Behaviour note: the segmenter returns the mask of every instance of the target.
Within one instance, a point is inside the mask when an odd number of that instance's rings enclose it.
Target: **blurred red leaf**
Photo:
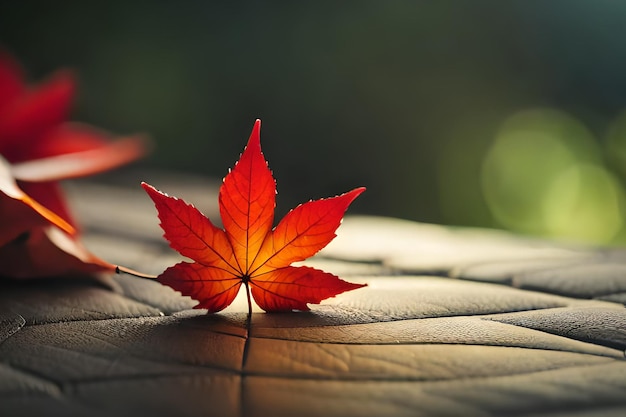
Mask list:
[[[85,125],[66,122],[75,90],[74,75],[68,71],[60,71],[41,85],[30,87],[24,83],[20,67],[9,54],[0,50],[0,266],[0,277],[36,277],[73,273],[82,274],[105,270],[113,271],[116,267],[88,253],[78,241],[77,225],[70,212],[58,181],[98,173],[121,165],[136,159],[145,153],[146,143],[140,136],[110,142],[107,134]]]
[[[37,228],[31,228],[29,232],[25,232],[17,238],[0,248],[1,275],[19,279],[24,278],[83,276],[100,272],[115,272],[117,267],[97,257],[88,251],[78,240],[54,226],[45,225]]]
[[[334,275],[313,268],[291,266],[292,262],[301,261],[315,254],[332,240],[344,214],[351,202],[366,189],[359,188],[336,197],[308,202],[292,209],[273,230],[276,185],[260,147],[260,121],[257,119],[247,145],[238,162],[225,178],[219,193],[219,208],[224,229],[219,228],[193,206],[175,197],[171,197],[145,183],[141,184],[155,204],[164,234],[171,247],[196,262],[181,262],[167,269],[157,277],[159,281],[199,301],[195,308],[205,308],[212,312],[221,311],[233,302],[242,284],[250,290],[255,301],[264,310],[270,312],[298,310],[309,310],[307,303],[316,303],[343,292],[365,286],[344,281]]]
[[[4,158],[0,157],[0,247],[16,238],[21,234],[33,227],[42,227],[46,226],[48,222],[54,224],[68,233],[72,234],[76,232],[73,227],[54,212],[34,200],[19,188],[11,173],[11,166]]]

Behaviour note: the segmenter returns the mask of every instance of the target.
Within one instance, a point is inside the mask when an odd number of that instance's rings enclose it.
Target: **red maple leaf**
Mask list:
[[[347,282],[330,273],[304,266],[290,266],[294,262],[305,260],[315,254],[332,240],[346,210],[350,204],[366,188],[358,188],[336,197],[307,202],[291,210],[273,229],[276,189],[276,184],[260,148],[260,120],[257,119],[247,145],[238,162],[225,178],[219,192],[219,208],[224,229],[218,228],[196,208],[175,197],[171,197],[145,183],[141,184],[155,204],[164,234],[171,247],[196,262],[182,262],[168,268],[158,277],[159,281],[200,302],[195,308],[204,308],[212,312],[220,311],[232,303],[243,283],[246,289],[250,309],[250,291],[258,306],[269,312],[300,310],[309,310],[307,303],[316,303],[343,292],[365,286]]]
[[[32,87],[25,84],[20,67],[7,52],[0,50],[0,266],[0,276],[18,278],[56,275],[70,273],[82,274],[105,270],[116,270],[114,266],[93,256],[81,246],[78,239],[77,224],[70,213],[58,181],[101,172],[134,160],[145,153],[145,141],[138,136],[109,142],[106,134],[86,125],[66,122],[75,90],[75,79],[70,71],[60,71],[43,84]]]

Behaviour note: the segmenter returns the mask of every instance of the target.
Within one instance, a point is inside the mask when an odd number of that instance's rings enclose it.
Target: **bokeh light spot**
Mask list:
[[[552,236],[574,240],[600,242],[610,242],[619,232],[623,225],[622,209],[624,202],[623,192],[617,180],[604,168],[596,165],[586,164],[578,164],[564,171],[551,182],[550,189],[543,201],[543,205],[548,233]]]
[[[559,228],[555,223],[555,212],[575,213],[578,202],[578,193],[571,188],[555,194],[555,181],[564,184],[563,174],[582,164],[597,165],[600,161],[599,152],[591,134],[580,122],[563,112],[552,109],[534,109],[517,113],[506,120],[496,137],[483,162],[481,177],[484,196],[491,213],[499,224],[514,231],[539,235],[554,235]],[[610,229],[615,226],[614,220],[608,220]],[[545,208],[546,204],[550,207],[548,216]],[[604,238],[609,234],[603,233],[597,236]],[[589,206],[600,207],[595,202]]]

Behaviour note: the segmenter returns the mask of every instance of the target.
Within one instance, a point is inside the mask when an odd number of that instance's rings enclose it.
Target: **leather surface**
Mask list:
[[[100,281],[59,278],[33,281],[0,283],[0,416],[383,416],[457,416],[527,415],[538,416],[626,416],[626,251],[559,244],[487,230],[450,228],[377,217],[347,217],[335,241],[307,263],[355,282],[368,283],[368,287],[327,300],[307,313],[267,314],[256,309],[248,323],[243,293],[225,312],[212,315],[191,308],[195,302],[157,283],[128,276],[103,277]],[[142,192],[113,186],[74,186],[71,195],[86,228],[86,244],[106,260],[155,274],[181,259],[161,240],[154,209]],[[201,199],[200,209],[216,219],[210,184],[182,182],[188,200]],[[165,191],[176,194],[176,180]]]

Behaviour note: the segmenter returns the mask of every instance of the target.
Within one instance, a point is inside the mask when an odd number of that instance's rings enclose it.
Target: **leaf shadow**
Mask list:
[[[311,307],[311,311],[304,311],[281,313],[253,313],[251,320],[251,330],[258,328],[306,328],[349,325],[370,323],[382,321],[380,316],[374,312],[365,310],[361,310],[345,306],[331,305],[317,305]]]

